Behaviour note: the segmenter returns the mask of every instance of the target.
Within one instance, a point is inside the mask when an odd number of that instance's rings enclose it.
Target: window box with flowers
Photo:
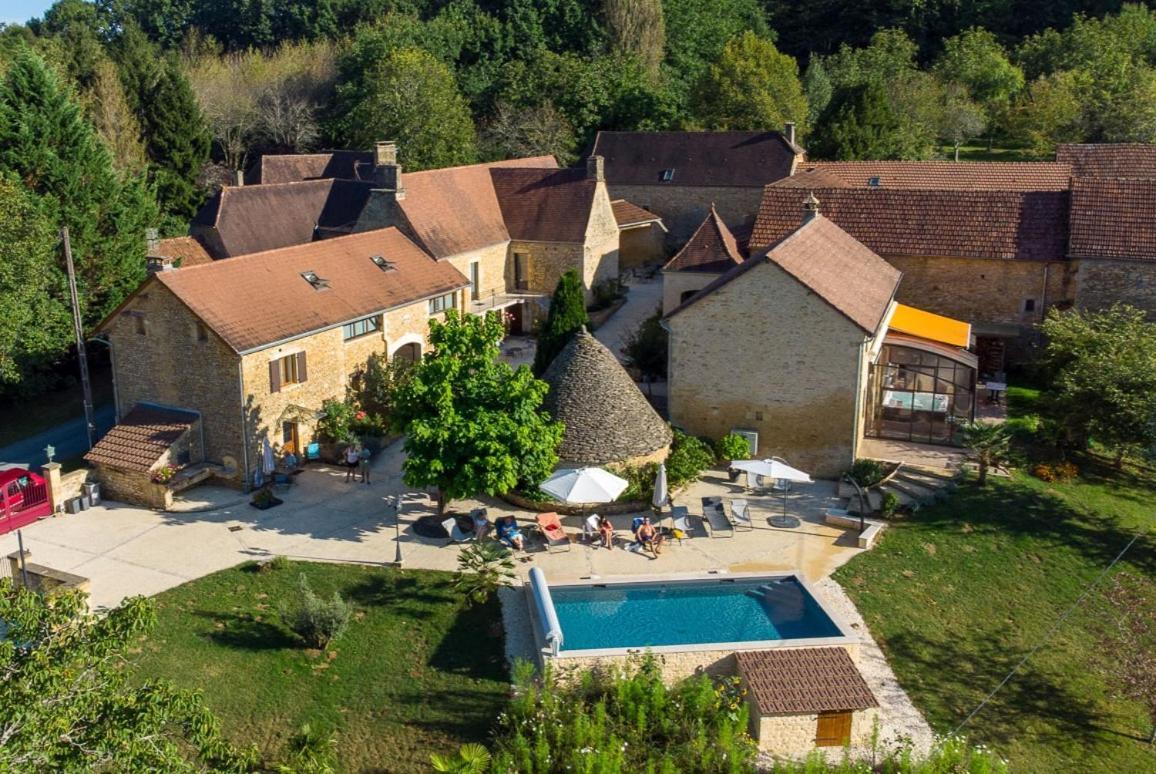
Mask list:
[[[167,485],[174,479],[179,470],[177,466],[167,464],[152,472],[151,479],[152,483]]]

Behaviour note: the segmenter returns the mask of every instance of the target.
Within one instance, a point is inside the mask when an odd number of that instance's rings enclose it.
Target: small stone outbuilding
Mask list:
[[[127,503],[160,509],[171,507],[173,491],[167,484],[153,480],[156,473],[168,465],[179,467],[203,460],[203,451],[199,437],[200,417],[196,413],[142,404],[138,404],[85,455],[85,460],[93,465],[105,497]]]
[[[583,327],[556,357],[541,377],[551,386],[543,406],[566,427],[559,454],[563,464],[579,466],[617,463],[634,464],[665,460],[673,434],[613,354]]]
[[[818,747],[840,747],[867,743],[872,735],[879,704],[846,649],[839,647],[783,648],[778,650],[741,652],[736,654],[738,669],[747,693],[751,731],[762,751],[777,755],[794,757],[805,756]]]

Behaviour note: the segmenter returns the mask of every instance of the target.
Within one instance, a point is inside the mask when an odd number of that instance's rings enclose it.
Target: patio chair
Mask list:
[[[446,545],[468,542],[474,539],[474,534],[463,531],[454,517],[449,517],[442,522],[442,528],[447,532],[448,541]]]
[[[688,509],[684,506],[672,506],[671,511],[671,536],[681,545],[684,540],[693,537],[696,531],[692,522]]]
[[[710,527],[710,535],[712,538],[719,537],[734,537],[735,532],[734,527],[723,511],[722,501],[708,505],[704,504],[704,517],[707,523]]]
[[[564,530],[557,513],[551,512],[535,515],[538,529],[546,543],[547,550],[549,553],[554,546],[564,546],[568,552],[572,547],[569,537]]]
[[[746,531],[753,530],[753,523],[751,517],[750,508],[748,502],[744,499],[732,499],[727,502],[725,515],[732,524],[736,531]]]
[[[305,461],[311,461],[320,460],[321,456],[320,451],[320,445],[318,442],[314,442],[307,445],[305,449]]]

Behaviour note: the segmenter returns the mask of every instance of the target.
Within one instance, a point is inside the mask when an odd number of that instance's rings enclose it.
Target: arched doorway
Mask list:
[[[394,362],[413,364],[418,362],[421,358],[421,344],[416,342],[410,342],[399,347],[395,350],[391,359]]]

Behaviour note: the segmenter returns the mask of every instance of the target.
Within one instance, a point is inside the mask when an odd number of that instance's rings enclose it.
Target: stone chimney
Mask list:
[[[604,165],[604,157],[600,155],[593,155],[586,158],[586,177],[597,182],[605,182]]]
[[[156,228],[150,228],[145,231],[147,249],[146,258],[146,268],[149,274],[165,271],[170,271],[174,269],[173,258],[161,255],[159,233]]]
[[[820,203],[819,199],[815,196],[813,192],[809,192],[808,196],[804,201],[804,212],[803,223],[805,224],[815,219],[820,213],[819,207]]]
[[[796,144],[796,122],[785,122],[784,135],[788,142],[792,145]]]
[[[234,183],[235,187],[240,187],[244,186],[244,171],[240,169],[234,171]]]
[[[395,141],[380,141],[375,144],[373,155],[374,168],[373,181],[377,189],[391,192],[394,200],[402,201],[405,197],[405,190],[402,178],[402,169],[397,160],[397,146]]]

